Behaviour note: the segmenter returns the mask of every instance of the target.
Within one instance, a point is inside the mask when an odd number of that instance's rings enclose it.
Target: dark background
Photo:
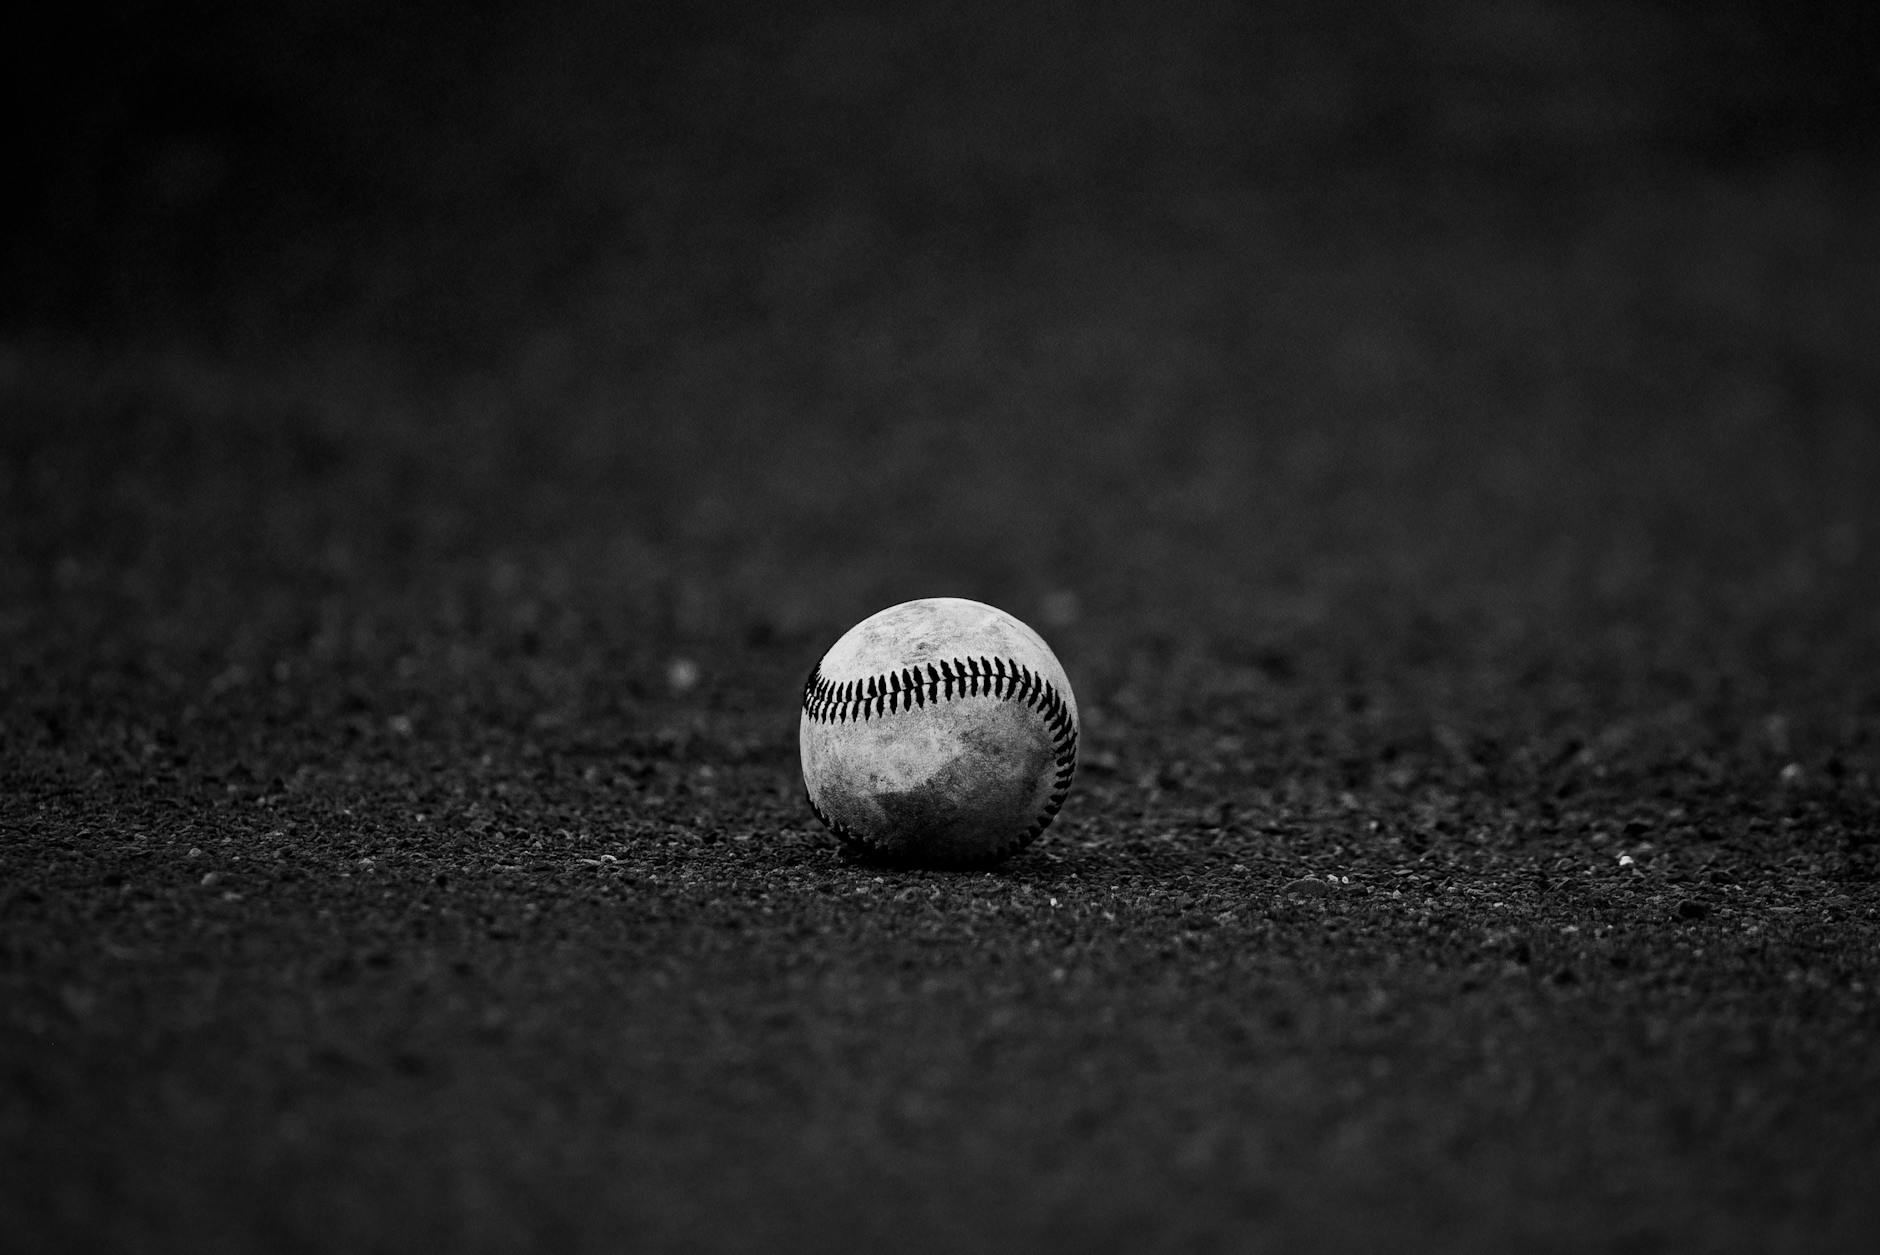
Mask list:
[[[1869,1250],[1879,1228],[1880,596],[1875,25],[1870,6],[1825,3],[604,5],[564,4],[84,5],[6,51],[12,128],[0,284],[0,1197],[12,1249]],[[991,600],[1039,627],[1067,665],[1085,716],[1082,774],[1063,816],[1034,849],[993,872],[898,871],[844,862],[800,800],[794,709],[806,669],[849,624],[895,600],[940,593]]]

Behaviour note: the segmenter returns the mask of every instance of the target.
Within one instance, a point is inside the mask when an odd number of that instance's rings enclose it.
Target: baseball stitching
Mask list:
[[[1067,702],[1048,680],[1023,664],[1002,658],[978,657],[905,667],[897,672],[833,683],[821,675],[820,662],[813,667],[804,685],[803,712],[814,723],[841,723],[861,721],[960,697],[985,696],[1017,702],[1040,713],[1052,738],[1056,773],[1052,792],[1034,823],[1010,847],[988,852],[987,858],[1002,857],[1030,844],[1050,825],[1066,800],[1075,772],[1078,737]],[[811,796],[808,801],[815,816],[845,844],[867,851],[876,848],[824,813]]]

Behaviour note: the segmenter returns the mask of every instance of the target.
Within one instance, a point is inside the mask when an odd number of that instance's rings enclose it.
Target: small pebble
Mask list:
[[[1706,918],[1710,913],[1709,905],[1701,901],[1693,899],[1686,899],[1679,902],[1676,908],[1676,912],[1679,918],[1687,920],[1700,920]]]
[[[688,692],[697,686],[701,677],[699,665],[691,659],[682,657],[671,659],[666,668],[666,680],[671,690],[677,693]]]

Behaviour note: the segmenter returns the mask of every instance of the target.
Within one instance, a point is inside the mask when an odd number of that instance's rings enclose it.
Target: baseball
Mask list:
[[[804,688],[799,731],[802,768],[810,806],[820,821],[851,850],[899,861],[955,865],[994,862],[1027,847],[1054,820],[1068,793],[1075,771],[1080,720],[1070,684],[1057,658],[1037,633],[1014,617],[989,605],[958,598],[928,598],[892,606],[860,622],[838,640],[811,671]]]

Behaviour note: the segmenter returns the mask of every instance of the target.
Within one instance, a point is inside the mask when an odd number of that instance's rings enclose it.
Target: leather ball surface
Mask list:
[[[804,687],[799,733],[803,774],[810,804],[819,819],[850,849],[891,859],[936,864],[978,864],[1005,858],[1033,842],[1058,814],[1075,774],[1079,721],[1071,686],[1059,661],[1039,635],[1016,618],[990,605],[958,598],[928,598],[896,605],[867,618],[841,637],[812,670]]]

